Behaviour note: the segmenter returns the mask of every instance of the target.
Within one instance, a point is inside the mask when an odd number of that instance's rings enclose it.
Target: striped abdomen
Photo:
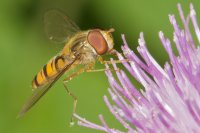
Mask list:
[[[44,66],[42,69],[42,70],[39,71],[35,77],[32,82],[32,86],[34,90],[35,89],[48,83],[49,80],[54,78],[63,68],[67,62],[66,61],[62,56],[57,56],[52,59],[45,65]]]

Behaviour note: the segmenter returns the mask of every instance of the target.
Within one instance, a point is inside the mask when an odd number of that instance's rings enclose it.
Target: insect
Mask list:
[[[73,114],[76,110],[77,99],[75,95],[68,90],[66,83],[74,77],[84,72],[95,71],[100,71],[102,70],[94,70],[93,67],[96,61],[98,60],[102,63],[104,63],[104,59],[100,56],[107,54],[111,54],[115,52],[114,47],[113,49],[114,44],[113,40],[112,33],[114,29],[105,30],[97,29],[92,29],[84,31],[81,31],[78,26],[65,15],[57,10],[50,10],[45,14],[44,18],[45,26],[45,30],[50,40],[57,42],[65,42],[64,48],[45,65],[43,67],[36,75],[32,82],[33,94],[24,105],[20,111],[19,116],[21,116],[29,110],[52,86],[63,74],[74,68],[79,67],[76,71],[66,78],[64,79],[63,83],[66,90],[69,95],[73,97],[74,101]]]

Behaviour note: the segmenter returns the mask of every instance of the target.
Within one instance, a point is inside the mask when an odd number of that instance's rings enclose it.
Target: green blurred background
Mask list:
[[[58,0],[49,2],[48,0],[1,0],[0,5],[0,57],[1,61],[0,66],[0,124],[0,133],[68,133],[80,132],[83,133],[96,133],[100,132],[75,125],[74,127],[69,128],[69,122],[72,111],[72,98],[67,95],[62,83],[63,76],[40,101],[35,107],[22,118],[16,119],[18,112],[25,101],[31,94],[31,83],[32,79],[42,66],[63,47],[63,44],[55,44],[50,42],[46,37],[43,30],[43,24],[42,17],[45,11],[50,8],[60,8],[65,12],[83,29],[94,28],[99,27],[105,29],[112,27],[117,31],[114,32],[115,44],[115,48],[120,51],[121,39],[121,34],[124,33],[132,49],[136,51],[138,37],[140,32],[143,31],[147,42],[147,46],[152,54],[161,65],[168,59],[166,54],[160,54],[165,52],[159,41],[158,34],[158,30],[163,30],[166,36],[172,38],[173,31],[168,19],[168,14],[174,13],[177,17],[179,22],[177,7],[179,1],[173,0],[163,1],[165,0],[101,0]],[[98,118],[98,114],[103,114],[107,123],[112,127],[123,129],[120,125],[110,113],[103,101],[103,95],[107,94],[108,83],[107,78],[103,72],[97,73],[85,73],[73,79],[68,86],[78,96],[78,102],[77,113],[89,120],[100,124]],[[199,20],[200,8],[200,0],[192,1],[196,10]],[[188,14],[190,1],[181,2],[184,12]],[[96,68],[103,68],[104,66],[97,63]]]

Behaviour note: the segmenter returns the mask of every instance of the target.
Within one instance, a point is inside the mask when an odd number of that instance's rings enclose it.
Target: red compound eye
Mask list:
[[[108,45],[104,37],[101,32],[97,29],[95,30],[90,31],[87,38],[89,43],[96,51],[99,55],[105,54],[106,53],[108,49]]]

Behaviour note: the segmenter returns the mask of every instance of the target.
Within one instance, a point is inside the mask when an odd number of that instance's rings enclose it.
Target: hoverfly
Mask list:
[[[76,96],[68,90],[66,83],[74,77],[78,75],[83,72],[94,71],[93,67],[97,59],[102,63],[104,62],[101,56],[107,54],[111,54],[115,52],[114,47],[113,49],[114,44],[112,35],[111,33],[115,30],[111,28],[111,29],[107,30],[95,29],[90,29],[85,31],[81,31],[78,26],[65,15],[57,10],[51,10],[46,13],[44,17],[45,25],[45,30],[50,40],[57,42],[65,42],[64,48],[45,65],[43,67],[36,75],[32,82],[33,94],[24,105],[18,116],[21,116],[29,110],[52,86],[62,75],[72,69],[77,67],[81,65],[81,67],[74,73],[73,73],[63,81],[64,86],[66,89],[68,94],[74,98],[74,104],[73,113],[75,113],[77,100]]]

